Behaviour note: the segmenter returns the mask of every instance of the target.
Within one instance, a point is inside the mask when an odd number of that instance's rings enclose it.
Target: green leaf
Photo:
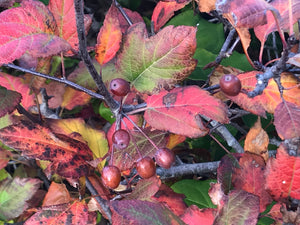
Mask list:
[[[196,205],[200,208],[216,208],[216,207],[212,202],[208,194],[208,191],[210,187],[210,183],[213,182],[217,182],[214,180],[207,180],[203,181],[191,180],[182,180],[172,185],[171,187],[175,192],[185,194],[186,198],[184,201],[190,206],[191,205]]]
[[[109,122],[111,124],[115,122],[115,117],[113,117],[113,115],[110,109],[106,107],[105,106],[103,102],[102,102],[99,107],[99,113],[101,116],[103,118]]]
[[[19,178],[17,177],[13,179],[6,179],[0,183],[0,219],[6,221],[18,217],[28,206],[26,202],[28,200],[33,196],[38,189],[40,185],[41,181],[37,179],[27,178]]]
[[[244,71],[249,71],[253,70],[252,66],[249,63],[245,55],[246,54],[237,53],[239,52],[234,51],[232,55],[228,58],[223,59],[221,63],[221,64],[225,66],[229,66],[237,68]]]
[[[116,63],[117,73],[112,70],[110,73],[103,73],[103,79],[106,83],[117,77],[122,78],[131,82],[131,86],[134,86],[139,92],[148,93],[158,92],[161,88],[171,88],[176,84],[189,76],[196,66],[197,61],[192,58],[196,49],[196,30],[194,27],[186,26],[180,26],[176,27],[170,26],[166,27],[156,34],[156,35],[149,37],[144,23],[136,23],[128,29],[121,52],[117,57],[117,65]]]

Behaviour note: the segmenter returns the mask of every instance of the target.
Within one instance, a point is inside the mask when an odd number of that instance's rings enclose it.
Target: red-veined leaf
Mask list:
[[[300,107],[292,103],[288,102],[282,102],[276,107],[274,115],[274,124],[276,128],[276,130],[279,136],[283,139],[291,139],[296,137],[300,137]]]
[[[23,107],[28,110],[31,106],[35,105],[34,99],[34,95],[31,94],[31,89],[30,91],[29,85],[25,84],[22,78],[20,77],[16,77],[9,75],[5,73],[0,72],[0,85],[10,90],[19,92],[22,96],[22,100],[21,102]]]
[[[269,159],[266,169],[266,188],[272,196],[276,201],[289,197],[297,199],[300,199],[300,157],[289,156],[286,152],[283,146],[280,146],[277,151],[276,159]]]
[[[122,78],[130,82],[133,87],[137,89],[137,91],[145,93],[152,93],[164,88],[171,88],[177,83],[186,78],[195,68],[197,61],[192,57],[196,49],[196,28],[188,26],[177,26],[179,27],[168,26],[163,29],[154,36],[149,37],[144,23],[138,23],[131,26],[128,30],[121,53],[118,54],[116,67],[117,71],[111,70],[103,70],[103,78],[106,83],[115,78]]]
[[[84,143],[64,135],[56,135],[48,129],[37,124],[34,124],[28,121],[21,121],[20,123],[6,127],[0,130],[0,140],[6,145],[14,149],[22,151],[22,155],[36,159],[47,160],[52,162],[51,166],[52,172],[55,172],[62,176],[72,178],[77,178],[89,174],[89,167],[86,161],[92,160],[92,155],[88,146]]]
[[[37,179],[27,178],[20,178],[16,177],[13,179],[6,179],[0,183],[0,219],[6,221],[10,220],[19,216],[26,210],[28,206],[27,201],[33,196],[40,186],[41,181]]]
[[[147,109],[145,112],[145,120],[154,128],[161,130],[169,131],[173,133],[191,137],[199,137],[207,134],[208,130],[201,121],[199,114],[222,123],[227,123],[228,121],[227,113],[225,105],[219,100],[209,95],[209,93],[196,86],[185,87],[175,88],[169,92],[167,91],[162,91],[157,95],[149,96],[146,101],[147,103]]]
[[[191,1],[186,1],[182,3],[178,3],[177,1],[170,1],[166,2],[162,1],[159,1],[155,7],[152,16],[151,21],[153,21],[154,25],[154,32],[158,32],[158,31],[174,14],[174,12],[182,8]]]
[[[263,158],[259,155],[253,154],[246,152],[239,160],[239,167],[234,168],[232,176],[232,183],[236,190],[243,190],[253,194],[259,197],[260,203],[260,212],[265,211],[266,207],[272,202],[272,198],[266,190],[265,187],[265,176],[264,172],[265,168],[265,162]]]
[[[10,113],[14,111],[19,103],[21,102],[22,96],[21,94],[15,91],[8,90],[5,88],[1,86],[0,87],[0,117],[2,117],[8,113]]]
[[[49,3],[48,7],[55,19],[57,26],[57,32],[58,36],[62,38],[68,42],[75,51],[78,51],[79,47],[78,41],[78,37],[76,25],[75,10],[74,5],[74,1],[68,0],[50,0]],[[85,15],[84,22],[86,33],[87,33],[92,21],[91,17],[87,15]],[[74,53],[68,52],[68,54],[72,54]]]
[[[30,0],[23,0],[20,7],[8,9],[0,13],[0,64],[9,63],[16,59],[20,58],[26,51],[35,57],[44,57],[56,54],[60,52],[69,50],[70,46],[68,43],[59,37],[54,35],[54,33],[56,26],[53,16],[42,2]]]
[[[95,216],[91,222],[89,216],[88,208],[86,203],[76,201],[70,205],[53,206],[45,207],[41,209],[27,220],[25,223],[25,225],[58,224],[75,224],[73,225],[94,224],[96,219],[96,217]]]
[[[258,115],[265,117],[265,111],[270,113],[274,113],[276,106],[282,102],[278,88],[276,82],[272,79],[270,79],[268,85],[264,90],[262,94],[257,96],[253,98],[249,98],[246,94],[242,93],[236,96],[226,96],[237,104],[246,110]],[[283,96],[285,100],[293,103],[300,106],[300,94],[298,86],[297,88],[298,81],[293,74],[285,73],[281,73],[281,84],[286,88],[283,92]],[[257,71],[252,71],[240,74],[238,76],[242,84],[242,88],[247,91],[251,91],[255,88],[256,82],[257,84],[256,74],[261,73]]]
[[[105,17],[105,19],[102,27],[101,28],[99,33],[98,33],[96,49],[96,55],[95,57],[97,61],[98,61],[100,65],[104,64],[112,59],[116,54],[120,47],[121,40],[122,38],[122,34],[118,18],[118,9],[112,4],[110,8]]]
[[[180,218],[173,214],[170,210],[159,203],[154,203],[146,201],[136,200],[124,200],[120,201],[114,201],[111,203],[113,211],[113,215],[115,213],[119,215],[120,217],[125,219],[129,221],[134,224],[144,224],[151,225],[166,224],[170,224],[175,225],[184,224]],[[121,224],[116,221],[113,221],[113,224]]]

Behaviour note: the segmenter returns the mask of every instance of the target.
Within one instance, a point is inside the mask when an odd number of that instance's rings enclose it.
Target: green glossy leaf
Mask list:
[[[6,179],[0,183],[0,220],[9,220],[18,217],[28,207],[26,201],[30,199],[35,193],[38,189],[40,185],[41,181],[37,179],[27,178],[19,178],[17,177],[13,179]]]
[[[253,70],[252,66],[249,63],[245,55],[246,54],[237,53],[239,52],[234,51],[232,55],[228,58],[226,58],[222,60],[221,64],[225,66],[231,66],[239,69],[245,71],[249,71]]]
[[[208,194],[208,191],[210,187],[210,183],[216,181],[214,180],[207,180],[203,181],[193,180],[182,180],[178,182],[177,182],[170,187],[175,191],[175,192],[185,194],[186,198],[186,199],[183,200],[190,206],[191,205],[196,205],[200,208],[216,208],[216,207],[212,202]]]
[[[99,107],[99,113],[101,116],[103,118],[109,122],[111,124],[115,122],[115,118],[112,113],[110,109],[106,107],[105,106],[103,102],[102,102]]]

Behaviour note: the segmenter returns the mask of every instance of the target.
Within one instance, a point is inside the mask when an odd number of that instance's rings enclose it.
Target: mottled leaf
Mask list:
[[[158,32],[161,27],[174,15],[174,12],[182,8],[191,1],[184,1],[183,3],[179,3],[176,1],[170,1],[166,2],[162,1],[159,1],[155,7],[152,16],[151,21],[153,22],[154,28],[154,32]]]
[[[259,197],[255,195],[249,193],[242,190],[237,190],[230,192],[220,213],[215,219],[214,224],[217,225],[231,224],[242,225],[246,224],[249,225],[257,225],[257,220],[259,213]]]
[[[67,41],[76,52],[79,48],[78,37],[76,26],[75,10],[74,5],[74,1],[68,0],[50,0],[49,3],[48,7],[55,19],[57,26],[57,35]],[[92,20],[90,16],[85,15],[84,20],[85,28],[87,34],[87,32],[91,24]],[[68,53],[71,54],[71,52]]]
[[[22,152],[22,155],[35,159],[47,160],[52,162],[51,167],[51,171],[57,173],[62,176],[72,178],[77,178],[89,174],[89,167],[86,161],[92,160],[92,155],[90,149],[86,144],[75,139],[61,134],[54,134],[48,129],[37,124],[34,124],[28,121],[21,121],[20,123],[9,126],[0,130],[0,139],[5,145]]]
[[[143,179],[139,180],[136,186],[131,194],[127,196],[126,197],[127,200],[132,200],[137,199],[145,201],[150,201],[152,196],[159,190],[161,184],[161,180],[157,177],[156,176],[152,176],[152,177],[147,179]]]
[[[244,147],[245,151],[251,152],[258,155],[262,156],[266,162],[268,158],[268,150],[269,138],[267,133],[261,126],[261,121],[259,117],[257,121],[254,125],[249,131],[247,134],[245,141]]]
[[[157,95],[152,95],[147,98],[147,108],[145,112],[145,120],[154,128],[190,137],[199,137],[204,136],[208,133],[208,128],[204,126],[198,114],[205,116],[222,123],[227,123],[228,119],[225,105],[219,100],[209,95],[209,93],[196,86],[185,87],[175,88],[169,92],[167,91],[162,91]]]
[[[87,203],[81,202],[76,201],[70,205],[65,205],[54,207],[56,206],[52,206],[47,209],[47,207],[45,207],[39,210],[25,222],[25,225],[36,225],[59,224],[72,224],[77,225],[90,224],[88,208],[86,204]],[[95,217],[94,220],[96,219]]]
[[[170,209],[175,215],[180,216],[184,213],[187,207],[186,203],[184,201],[185,195],[183,194],[177,193],[173,191],[170,187],[165,184],[161,184],[161,185],[158,192],[153,196],[152,195],[152,199],[154,199],[157,201],[162,203]]]
[[[181,218],[186,224],[191,225],[195,225],[199,224],[204,225],[213,225],[214,220],[216,212],[216,209],[206,208],[208,209],[200,209],[194,205],[191,205],[185,212],[185,214],[181,216]]]
[[[27,201],[33,196],[40,186],[41,181],[37,179],[27,178],[20,178],[16,177],[13,179],[6,179],[0,183],[0,219],[7,221],[17,217],[23,213],[27,209],[28,205],[26,201]]]
[[[110,8],[105,17],[105,19],[99,33],[97,37],[96,54],[95,58],[99,63],[100,65],[104,64],[112,59],[116,54],[120,47],[121,40],[122,38],[122,34],[119,21],[118,19],[118,15],[119,11],[118,10],[113,3]]]
[[[8,9],[0,13],[0,64],[9,63],[16,59],[20,58],[25,52],[29,52],[33,57],[44,57],[56,54],[60,52],[69,50],[70,46],[67,42],[54,34],[56,26],[53,16],[42,2],[30,0],[23,0],[20,7]]]
[[[279,91],[277,85],[273,79],[270,79],[268,85],[264,90],[262,94],[257,96],[253,98],[249,98],[246,94],[242,93],[236,96],[226,96],[237,104],[246,110],[258,115],[265,117],[265,111],[270,113],[274,113],[276,106],[282,102]],[[298,80],[292,74],[286,73],[281,73],[281,82],[284,88],[287,88],[283,92],[283,98],[287,101],[291,102],[297,105],[300,105],[300,95],[299,88],[295,87],[298,83]],[[256,74],[261,73],[257,71],[252,71],[240,74],[238,76],[242,84],[242,88],[248,91],[252,91],[257,83]]]
[[[289,197],[297,199],[300,199],[300,157],[289,156],[286,152],[283,146],[280,146],[277,151],[276,159],[269,159],[266,169],[266,188],[272,196],[276,201],[282,199]]]
[[[272,201],[272,199],[268,192],[265,189],[265,173],[264,175],[265,167],[265,162],[263,158],[259,155],[253,154],[246,152],[239,160],[239,168],[234,168],[232,176],[232,182],[235,190],[243,190],[253,194],[259,197],[260,205],[260,212],[264,212],[266,208]]]
[[[292,103],[288,102],[282,102],[276,107],[274,115],[274,124],[276,128],[276,130],[279,136],[283,139],[291,139],[296,137],[300,137],[300,107]]]
[[[23,79],[20,77],[15,77],[5,73],[0,72],[0,85],[8,89],[9,90],[16,91],[22,95],[22,99],[21,103],[22,105],[25,109],[29,109],[31,106],[35,105],[34,99],[34,95],[31,94],[31,89],[30,91],[29,85],[25,84]]]
[[[1,117],[5,115],[14,111],[19,103],[20,103],[22,98],[21,94],[15,91],[8,90],[5,88],[1,86],[0,87],[0,117]]]
[[[140,92],[152,93],[161,89],[162,88],[170,88],[187,77],[194,69],[197,61],[192,58],[196,48],[196,38],[195,40],[196,31],[195,27],[183,26],[174,27],[169,25],[153,36],[149,37],[144,23],[138,23],[133,25],[128,29],[127,34],[124,40],[124,44],[120,54],[118,54],[116,67],[117,71],[116,72],[112,70],[103,71],[103,78],[105,82],[108,82],[116,77],[123,78],[131,83],[131,86],[136,88]]]
[[[113,201],[111,204],[113,209],[113,213],[116,213],[120,215],[124,218],[130,221],[134,224],[145,224],[149,225],[170,224],[176,225],[179,224],[184,224],[180,218],[175,215],[168,209],[159,203],[154,203],[145,201],[137,200],[123,200],[121,201]]]

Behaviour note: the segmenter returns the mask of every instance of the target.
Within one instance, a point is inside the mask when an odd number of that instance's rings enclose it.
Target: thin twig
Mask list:
[[[79,48],[81,57],[83,60],[90,74],[95,82],[100,94],[103,95],[104,99],[112,111],[115,116],[118,112],[119,108],[119,103],[113,99],[102,80],[102,76],[97,71],[93,64],[89,54],[87,50],[87,46],[85,33],[84,24],[84,23],[83,0],[74,0],[75,9],[76,15],[76,23],[78,35],[79,43]]]
[[[103,212],[107,217],[110,222],[112,222],[112,213],[109,207],[109,205],[108,201],[100,197],[99,194],[93,186],[88,177],[84,177],[86,178],[86,186],[87,188],[99,204],[102,210],[102,214]]]

